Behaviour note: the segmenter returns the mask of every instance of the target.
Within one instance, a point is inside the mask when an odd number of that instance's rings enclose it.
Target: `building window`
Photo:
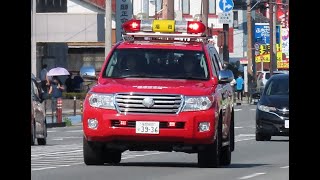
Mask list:
[[[182,3],[182,13],[185,14],[190,14],[190,5],[189,0],[183,0]]]
[[[36,5],[36,12],[39,13],[44,13],[53,12],[51,13],[59,12],[64,13],[62,12],[67,12],[67,0],[37,0]]]
[[[233,11],[233,27],[236,29],[240,28],[239,27],[238,22],[239,24],[238,19],[238,11]]]
[[[214,0],[209,0],[209,14],[216,14],[216,1]]]

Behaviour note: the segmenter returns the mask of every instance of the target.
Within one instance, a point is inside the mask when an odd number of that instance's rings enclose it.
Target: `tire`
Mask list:
[[[46,121],[44,121],[45,125],[44,126],[43,134],[44,138],[37,138],[37,141],[38,145],[46,145],[47,143],[47,137],[46,139],[47,135],[47,132]]]
[[[229,134],[227,140],[228,142],[229,140],[229,145],[222,147],[221,151],[220,160],[220,164],[223,166],[229,166],[231,163],[231,152],[233,151],[232,148],[234,149],[234,127],[233,116],[233,112],[232,110],[232,115],[230,125]]]
[[[32,126],[31,129],[32,127],[31,132],[32,132],[31,135],[31,145],[34,145],[35,143],[35,138],[36,140],[35,133],[35,127],[34,122]]]
[[[102,165],[104,164],[103,157],[103,150],[102,146],[98,146],[95,144],[91,142],[88,142],[83,136],[83,151],[84,163],[87,165]]]
[[[121,162],[121,160],[122,152],[118,150],[113,150],[115,151],[109,151],[105,152],[105,154],[104,163],[117,164]]]
[[[231,119],[230,126],[230,148],[231,152],[233,152],[235,148],[235,137],[234,122],[234,109],[232,109]]]
[[[220,158],[220,165],[225,166],[229,166],[231,163],[231,146],[229,145],[222,147]]]
[[[270,141],[271,140],[271,136],[270,135],[266,135],[258,132],[256,132],[256,141]]]
[[[204,149],[198,152],[198,166],[202,168],[218,168],[220,165],[220,156],[222,143],[221,139],[222,135],[222,125],[221,118],[219,118],[218,126],[217,131],[217,135],[216,139],[213,144],[206,145]]]

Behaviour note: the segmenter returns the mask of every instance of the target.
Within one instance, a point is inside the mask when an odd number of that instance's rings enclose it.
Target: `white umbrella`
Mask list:
[[[57,76],[70,75],[70,74],[65,68],[59,67],[58,67],[51,69],[47,74],[47,76]]]

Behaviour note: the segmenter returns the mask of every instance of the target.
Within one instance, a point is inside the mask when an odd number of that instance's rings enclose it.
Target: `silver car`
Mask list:
[[[46,118],[46,114],[45,110],[44,101],[45,100],[47,95],[42,91],[41,86],[41,81],[31,74],[31,145],[35,145],[35,140],[37,140],[38,145],[46,145],[47,141],[47,133]]]
[[[257,91],[261,93],[264,88],[267,82],[270,77],[270,71],[258,71],[257,74],[258,74],[257,79]],[[274,71],[273,73],[274,75],[277,74],[289,74],[289,71]]]

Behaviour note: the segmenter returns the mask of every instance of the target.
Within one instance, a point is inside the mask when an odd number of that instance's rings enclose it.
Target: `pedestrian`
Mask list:
[[[243,94],[244,81],[241,74],[239,74],[238,78],[236,80],[236,86],[237,98],[239,101],[239,98],[242,102]],[[240,95],[240,98],[239,97]]]
[[[73,81],[73,91],[75,92],[79,92],[77,93],[81,92],[82,87],[82,83],[85,81],[83,79],[79,74],[78,72],[76,76],[74,76]]]
[[[42,69],[40,73],[41,87],[42,88],[44,92],[48,92],[48,86],[50,85],[48,76],[47,75],[48,71],[47,68],[47,64],[43,64],[42,67]]]
[[[57,99],[62,97],[62,92],[64,89],[64,88],[60,80],[57,76],[53,76],[50,88],[49,87],[49,92],[48,92],[51,96],[51,102],[52,100],[51,104],[52,112],[56,112],[57,104]]]
[[[72,78],[72,74],[71,71],[69,76],[68,74],[68,77],[65,82],[66,90],[68,92],[74,92],[74,83]]]

